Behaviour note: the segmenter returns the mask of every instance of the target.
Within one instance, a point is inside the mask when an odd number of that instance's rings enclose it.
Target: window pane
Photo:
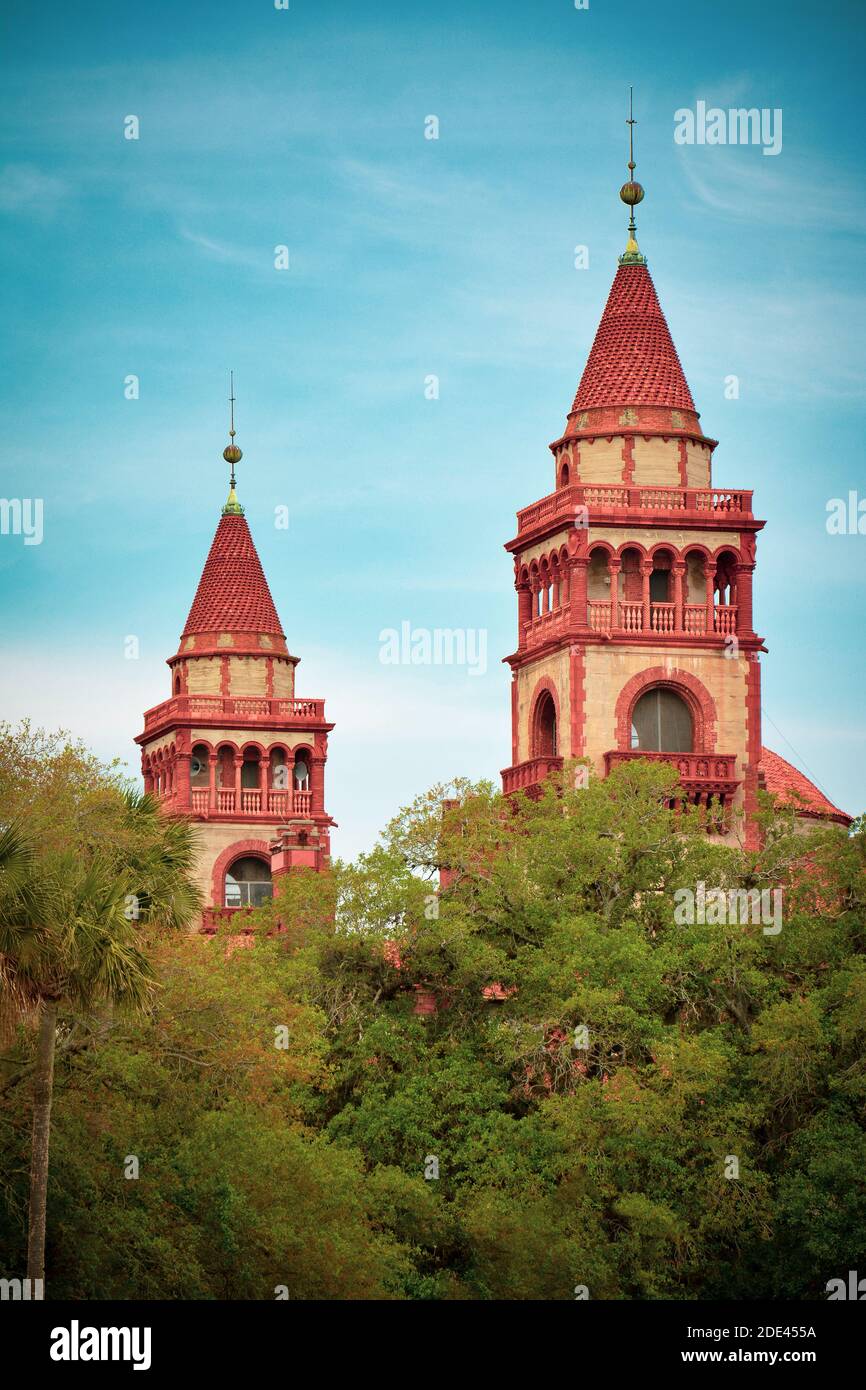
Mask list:
[[[633,715],[632,746],[647,751],[683,752],[692,750],[692,735],[691,718],[685,702],[672,691],[660,688],[647,692],[636,704]]]

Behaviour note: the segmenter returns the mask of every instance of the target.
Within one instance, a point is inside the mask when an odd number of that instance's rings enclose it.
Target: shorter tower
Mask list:
[[[291,655],[244,513],[236,494],[235,466],[243,456],[235,441],[232,394],[231,442],[223,454],[231,469],[230,489],[176,653],[170,659],[171,697],[146,712],[143,732],[137,736],[146,790],[156,795],[168,812],[190,816],[199,825],[202,848],[196,875],[205,900],[204,929],[214,930],[221,916],[255,907],[272,894],[281,874],[300,867],[320,871],[328,865],[332,819],[325,810],[325,767],[331,723],[326,720],[324,700],[296,697],[294,672],[300,658]]]

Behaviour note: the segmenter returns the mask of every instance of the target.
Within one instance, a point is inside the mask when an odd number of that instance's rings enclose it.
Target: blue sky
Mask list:
[[[498,659],[514,647],[516,618],[508,540],[516,510],[552,490],[549,442],[560,434],[623,244],[627,85],[635,83],[638,175],[647,190],[638,233],[707,433],[717,438],[715,482],[755,488],[756,509],[769,523],[759,542],[754,612],[771,653],[764,660],[765,742],[812,774],[832,798],[853,812],[864,808],[863,625],[866,536],[826,534],[826,501],[866,487],[862,458],[864,325],[860,89],[864,14],[854,3],[683,4],[557,0],[437,0],[437,4],[304,0],[170,5],[154,0],[145,6],[8,4],[2,18],[4,105],[0,190],[5,348],[0,384],[5,435],[3,496],[44,498],[43,544],[0,535],[4,635],[0,711],[70,729],[136,769],[141,712],[168,694],[168,670],[225,495],[227,371],[235,369],[241,495],[298,667],[298,693],[327,697],[332,735],[328,799],[343,856],[368,846],[388,816],[432,782],[458,773],[495,778],[510,758],[508,674]],[[674,111],[697,103],[783,109],[783,151],[674,144]],[[378,633],[401,624],[487,630],[488,671],[382,666]],[[289,246],[290,270],[274,270],[274,246]],[[140,118],[140,140],[122,138],[128,114]],[[574,269],[575,245],[589,246],[589,269]],[[740,399],[724,399],[727,375],[740,377]],[[274,528],[274,507],[289,507],[289,530]],[[439,117],[440,139],[424,139],[426,116]],[[425,377],[440,377],[439,400],[425,399]],[[123,397],[128,374],[140,378],[139,400]],[[139,637],[140,659],[124,658],[126,636]]]

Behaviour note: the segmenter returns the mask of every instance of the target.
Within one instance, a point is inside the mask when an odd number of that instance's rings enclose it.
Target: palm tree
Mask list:
[[[40,855],[20,825],[9,826],[0,836],[0,986],[6,1009],[39,1017],[34,1071],[27,1279],[44,1281],[50,1126],[58,1011],[61,1006],[85,1015],[102,1006],[127,1006],[140,1012],[149,1006],[156,984],[141,928],[143,920],[157,927],[180,928],[189,925],[201,902],[191,878],[196,852],[195,832],[189,822],[163,816],[154,798],[130,790],[119,797],[114,813],[98,833],[91,825],[89,842],[70,850]]]

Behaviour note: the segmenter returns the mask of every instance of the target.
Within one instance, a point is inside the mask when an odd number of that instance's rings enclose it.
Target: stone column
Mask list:
[[[705,561],[706,569],[706,597],[707,611],[706,628],[707,634],[711,635],[715,632],[714,623],[714,577],[712,561]]]
[[[610,557],[608,564],[610,579],[611,614],[611,629],[616,630],[620,627],[619,610],[619,579],[622,561],[620,557]]]
[[[736,573],[736,598],[738,606],[737,621],[737,631],[741,634],[750,636],[753,632],[753,581],[752,576],[755,568],[755,564],[745,563],[738,563]]]
[[[324,776],[325,758],[317,753],[313,753],[310,758],[310,775],[311,807],[312,813],[324,814]]]
[[[589,558],[585,555],[572,558],[569,562],[569,593],[571,608],[571,626],[580,630],[585,630],[588,626],[588,576]]]
[[[640,570],[642,578],[642,605],[643,609],[642,628],[643,632],[650,632],[651,626],[650,576],[653,568],[651,560],[642,560],[640,564]]]
[[[523,647],[525,640],[525,626],[531,620],[532,612],[532,595],[529,583],[525,581],[515,584],[518,596],[518,646]]]
[[[684,579],[686,567],[684,561],[675,561],[672,566],[673,580],[674,624],[674,632],[681,633],[684,629]]]

